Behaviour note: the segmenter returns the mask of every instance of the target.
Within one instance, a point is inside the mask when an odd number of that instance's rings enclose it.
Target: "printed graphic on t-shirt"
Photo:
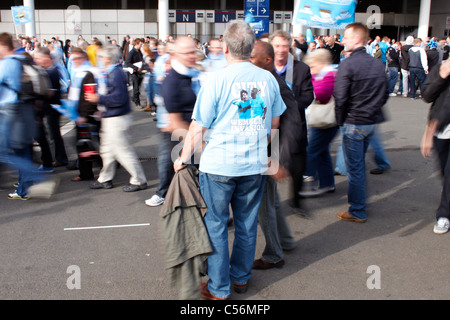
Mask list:
[[[234,89],[240,88],[239,93],[239,97],[232,102],[233,106],[237,106],[235,118],[232,120],[231,127],[232,131],[242,136],[248,136],[257,135],[260,131],[265,130],[265,118],[267,109],[264,100],[261,98],[265,96],[264,88],[265,90],[267,83],[265,82],[250,82],[246,83],[238,83],[233,86],[232,95],[235,96],[237,91]]]

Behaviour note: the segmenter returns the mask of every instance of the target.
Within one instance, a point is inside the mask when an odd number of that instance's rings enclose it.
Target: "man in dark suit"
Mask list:
[[[43,163],[38,172],[49,172],[53,171],[53,166],[64,166],[68,164],[68,159],[63,138],[60,132],[60,113],[51,107],[51,104],[59,105],[61,96],[60,85],[60,74],[51,56],[50,50],[44,46],[35,51],[34,60],[36,64],[45,69],[48,75],[51,84],[51,88],[53,93],[51,97],[44,99],[38,99],[35,105],[38,111],[36,115],[39,115],[38,124],[39,122],[39,135],[37,139],[41,146],[41,159]],[[52,162],[54,156],[54,165]]]
[[[300,136],[300,149],[295,155],[295,169],[291,174],[293,178],[294,186],[294,206],[299,208],[299,203],[300,197],[298,193],[301,190],[303,181],[303,173],[305,169],[306,161],[307,129],[306,123],[305,110],[312,102],[314,98],[312,79],[309,67],[304,63],[300,61],[294,61],[293,57],[290,53],[290,49],[292,41],[291,37],[288,33],[281,30],[277,30],[271,35],[269,40],[273,47],[274,51],[274,61],[275,71],[286,83],[292,91],[300,111],[301,121],[298,128]]]
[[[141,71],[141,67],[136,66],[135,64],[143,61],[143,56],[140,50],[144,42],[140,39],[134,39],[133,47],[127,56],[126,63],[126,67],[134,69],[132,75],[131,73],[131,77],[133,88],[133,97],[132,99],[136,106],[140,108],[140,93],[139,89],[143,78]]]
[[[253,64],[272,73],[280,86],[280,94],[287,108],[285,112],[280,116],[280,121],[278,145],[271,148],[279,148],[278,170],[267,177],[262,201],[259,212],[259,217],[260,225],[266,240],[266,245],[261,258],[254,261],[253,269],[262,269],[279,268],[284,265],[283,250],[292,250],[295,246],[295,242],[292,235],[282,207],[280,204],[279,197],[277,190],[277,180],[281,180],[290,175],[295,176],[298,172],[297,168],[298,164],[295,162],[297,155],[302,153],[306,147],[306,142],[303,138],[304,130],[299,128],[302,124],[301,114],[296,101],[292,92],[284,80],[276,73],[274,65],[274,51],[272,45],[266,42],[260,41],[255,44],[250,60]],[[276,161],[273,156],[278,153],[271,149],[272,163]]]

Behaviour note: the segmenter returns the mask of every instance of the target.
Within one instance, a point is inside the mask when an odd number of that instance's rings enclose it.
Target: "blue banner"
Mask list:
[[[294,11],[293,23],[308,26],[312,28],[337,29],[344,29],[349,24],[355,21],[356,0],[300,0],[298,6]]]
[[[260,37],[263,34],[269,32],[269,19],[270,15],[269,6],[269,0],[246,0],[244,4],[245,20],[252,27],[254,31],[256,36]]]
[[[11,9],[13,17],[14,23],[16,25],[23,25],[27,23],[32,22],[33,18],[33,16],[32,18],[33,12],[30,7],[24,6],[12,6]]]

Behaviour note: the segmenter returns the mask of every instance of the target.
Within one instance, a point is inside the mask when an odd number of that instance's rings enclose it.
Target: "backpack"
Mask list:
[[[18,95],[18,99],[23,101],[27,101],[34,100],[40,98],[50,98],[51,86],[50,80],[46,71],[41,67],[33,63],[32,59],[24,58],[26,59],[21,59],[14,57],[12,58],[20,62],[22,67],[21,80],[21,88],[19,92],[11,88],[5,83],[3,84],[10,89],[15,91]]]

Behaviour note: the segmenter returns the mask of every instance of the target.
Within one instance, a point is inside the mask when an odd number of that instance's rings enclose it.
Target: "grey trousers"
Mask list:
[[[262,260],[271,263],[276,263],[283,259],[283,250],[292,250],[295,246],[295,241],[291,234],[290,228],[287,221],[279,200],[279,196],[277,190],[277,182],[272,178],[269,175],[266,180],[263,196],[258,215],[259,223],[265,237],[266,245],[262,255]]]

